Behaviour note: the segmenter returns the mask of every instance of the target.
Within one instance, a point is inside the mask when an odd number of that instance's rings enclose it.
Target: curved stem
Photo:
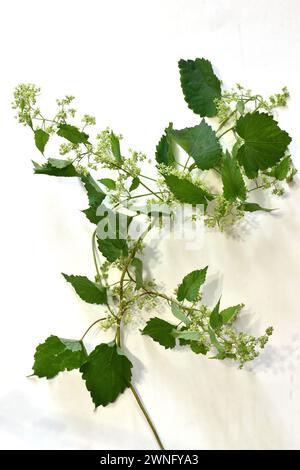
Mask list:
[[[86,335],[94,325],[101,321],[102,321],[106,319],[106,317],[102,317],[104,318],[101,318],[93,322],[87,329],[82,336],[80,340],[81,341],[83,340]]]
[[[97,275],[100,280],[101,275],[99,269],[97,259],[97,254],[96,256],[97,251],[96,244],[96,229],[93,233],[92,238],[92,250],[94,263],[96,270]]]

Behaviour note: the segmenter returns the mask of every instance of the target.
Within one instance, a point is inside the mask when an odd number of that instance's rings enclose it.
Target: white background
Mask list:
[[[300,5],[297,0],[241,0],[61,1],[42,2],[9,0],[0,6],[1,96],[1,327],[0,448],[45,449],[144,449],[155,448],[155,442],[130,393],[126,391],[115,404],[94,411],[89,395],[77,372],[62,374],[52,381],[29,379],[35,346],[50,334],[76,338],[98,316],[98,307],[80,302],[59,272],[93,275],[90,241],[92,228],[79,210],[87,207],[86,197],[77,182],[33,176],[30,158],[39,158],[30,132],[15,122],[10,105],[13,87],[20,82],[34,82],[42,87],[46,113],[56,98],[68,93],[76,95],[78,110],[97,115],[99,130],[109,125],[125,136],[124,144],[145,151],[151,158],[163,129],[171,119],[178,128],[197,123],[199,119],[186,107],[179,85],[177,62],[180,58],[206,57],[210,59],[227,86],[240,82],[260,93],[272,94],[286,84],[292,94],[289,108],[278,115],[282,127],[288,130],[293,139],[292,149],[295,162],[299,162],[299,139]],[[252,214],[235,238],[216,233],[207,235],[196,251],[186,251],[177,243],[162,243],[155,247],[157,259],[150,260],[151,273],[163,282],[169,293],[186,273],[209,264],[210,273],[204,299],[212,306],[222,292],[224,306],[243,301],[247,306],[239,324],[256,335],[272,324],[275,329],[271,344],[256,363],[242,371],[229,363],[212,361],[189,352],[166,351],[132,326],[126,338],[128,353],[135,366],[135,381],[168,449],[297,449],[300,443],[300,369],[299,268],[300,190],[298,182],[284,199],[264,199],[263,203],[280,208],[276,216]],[[90,345],[111,337],[99,333],[90,337]]]

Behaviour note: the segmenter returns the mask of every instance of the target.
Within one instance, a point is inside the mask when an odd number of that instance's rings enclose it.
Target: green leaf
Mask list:
[[[214,332],[211,328],[208,328],[208,330],[210,338],[211,343],[217,350],[220,354],[220,355],[224,355],[222,358],[223,360],[225,357],[225,351],[224,347],[223,346],[218,340],[215,333]]]
[[[201,354],[206,355],[208,351],[208,350],[205,344],[201,342],[197,341],[191,341],[190,346],[191,350],[196,354]]]
[[[119,239],[105,238],[103,239],[97,238],[98,247],[103,256],[110,262],[114,262],[121,257],[128,256],[128,248],[127,243],[125,239]]]
[[[90,206],[98,207],[102,202],[106,196],[106,195],[101,189],[97,183],[90,174],[89,174],[85,176],[81,176],[81,179],[85,188],[87,192],[88,197]]]
[[[271,212],[276,209],[270,209],[261,207],[259,204],[255,203],[247,202],[245,202],[239,206],[239,208],[244,210],[245,211],[251,212],[260,211]]]
[[[79,276],[69,275],[62,273],[67,282],[71,283],[71,284],[80,298],[88,303],[93,304],[107,304],[107,295],[106,288],[100,285],[93,282],[84,276]]]
[[[273,177],[280,181],[282,181],[286,178],[288,174],[290,169],[291,159],[288,155],[280,161],[278,165],[276,165],[269,173],[268,171],[268,175]]]
[[[210,317],[210,325],[213,330],[216,330],[220,328],[223,324],[223,319],[219,312],[220,302],[221,299],[220,298],[218,302],[212,311]]]
[[[131,186],[130,186],[129,190],[130,192],[136,189],[138,188],[136,187],[138,187],[140,183],[140,179],[138,177],[134,177],[132,180]]]
[[[145,328],[143,329],[142,334],[150,336],[153,340],[157,342],[166,348],[166,349],[171,348],[171,349],[175,347],[176,341],[174,336],[173,331],[176,326],[165,321],[157,317],[154,317],[148,321]]]
[[[175,197],[175,198],[181,202],[195,205],[200,204],[206,209],[208,201],[212,200],[213,196],[203,189],[189,181],[190,180],[180,178],[174,175],[165,175],[164,177],[168,187]]]
[[[225,198],[229,201],[234,201],[238,198],[245,201],[246,195],[246,187],[239,167],[237,161],[232,158],[231,157],[228,152],[227,152],[223,159],[223,163],[221,171],[221,175],[223,184],[223,193]]]
[[[185,299],[192,302],[196,300],[201,286],[205,282],[208,266],[203,269],[194,271],[186,275],[183,279],[182,283],[179,285],[177,293],[177,300],[182,301]]]
[[[188,326],[191,322],[191,320],[184,314],[182,309],[179,306],[179,305],[174,302],[172,302],[171,305],[171,310],[174,316],[186,325]]]
[[[215,116],[217,112],[215,102],[221,95],[221,85],[219,80],[213,71],[211,63],[207,60],[198,58],[194,60],[180,60],[179,65],[181,85],[184,96],[189,108],[201,116],[205,116],[210,117]]]
[[[49,158],[48,161],[50,164],[52,166],[58,169],[63,169],[71,165],[73,163],[69,160],[65,160],[52,158]]]
[[[70,142],[74,144],[87,143],[89,137],[86,133],[81,131],[76,127],[72,125],[61,123],[63,124],[59,124],[58,128],[57,135],[64,138]]]
[[[110,190],[115,190],[116,186],[116,185],[115,181],[109,178],[102,178],[104,179],[99,179],[98,181],[108,188]]]
[[[250,178],[255,178],[260,170],[265,170],[276,165],[284,155],[287,148],[291,141],[291,139],[287,132],[280,129],[277,122],[269,115],[265,113],[253,112],[239,118],[236,127],[236,131],[244,140],[243,145],[239,148],[237,157],[240,163],[244,167],[246,175]]]
[[[192,341],[196,341],[200,339],[201,338],[201,334],[199,332],[195,331],[176,330],[174,330],[173,333],[174,336],[179,339],[184,340],[188,342]]]
[[[97,207],[93,206],[92,206],[87,209],[81,211],[86,215],[86,216],[90,222],[96,225],[98,224],[101,219],[101,217],[97,215]]]
[[[115,344],[103,344],[97,346],[88,357],[86,361],[81,367],[82,377],[86,384],[86,386],[90,393],[93,401],[96,407],[101,405],[105,406],[115,401],[121,393],[130,386],[132,364],[128,359]]]
[[[173,166],[175,162],[175,158],[173,150],[172,142],[170,136],[170,132],[172,128],[172,124],[170,122],[169,127],[165,129],[165,133],[162,136],[156,148],[156,154],[155,152],[156,160],[157,162],[163,164],[167,166]]]
[[[136,290],[139,290],[143,285],[143,265],[142,260],[138,258],[134,258],[131,262],[131,266],[133,267],[135,272]]]
[[[35,144],[36,146],[43,155],[44,151],[44,150],[47,143],[49,139],[49,134],[42,129],[38,129],[34,131]]]
[[[215,133],[209,125],[203,119],[200,124],[189,128],[185,128],[181,130],[173,130],[171,134],[177,144],[181,146],[187,153],[190,156],[194,159],[198,167],[203,170],[207,170],[215,167],[219,163],[222,156],[222,150]]]
[[[118,163],[121,163],[123,160],[120,149],[120,142],[118,137],[112,132],[111,132],[110,136],[111,148],[113,155]]]
[[[244,304],[240,304],[230,307],[227,308],[220,312],[220,316],[222,317],[222,323],[225,324],[231,322],[244,306]]]
[[[67,370],[69,371],[80,367],[86,359],[87,355],[85,348],[82,341],[66,339],[55,336],[50,336],[45,341],[45,342],[37,346],[34,358],[34,363],[33,367],[34,375],[41,377],[52,378],[62,371]]]
[[[59,177],[75,177],[79,176],[75,168],[72,164],[72,163],[68,161],[68,165],[62,166],[64,167],[59,168],[50,163],[50,161],[54,159],[50,159],[49,162],[45,163],[46,164],[41,165],[33,161],[34,169],[34,173],[37,174],[41,174]],[[67,162],[66,160],[62,160],[62,162]]]

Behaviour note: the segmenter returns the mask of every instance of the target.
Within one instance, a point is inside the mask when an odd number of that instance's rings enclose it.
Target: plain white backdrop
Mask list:
[[[130,393],[124,393],[116,403],[95,411],[78,372],[61,374],[52,381],[29,379],[35,346],[50,334],[72,338],[78,337],[98,313],[98,308],[81,302],[63,280],[61,272],[93,276],[90,240],[92,228],[79,210],[87,207],[86,197],[77,182],[34,176],[30,160],[39,158],[30,132],[16,123],[10,105],[14,86],[21,82],[34,82],[43,88],[43,103],[47,111],[57,97],[73,93],[79,111],[96,115],[99,129],[110,126],[125,136],[124,144],[144,151],[151,157],[164,127],[172,120],[178,128],[197,123],[197,117],[186,107],[179,84],[177,61],[181,58],[204,57],[210,59],[227,87],[239,82],[259,93],[272,94],[287,84],[291,94],[289,108],[278,115],[279,123],[293,138],[293,157],[299,169],[300,35],[300,3],[296,0],[251,0],[244,2],[237,0],[109,0],[54,0],[50,2],[11,0],[0,5],[1,70],[0,104],[1,154],[1,326],[0,447],[6,449],[155,449],[155,443]],[[299,275],[300,186],[298,182],[283,199],[267,198],[262,202],[280,208],[276,215],[252,214],[243,229],[233,238],[217,233],[208,234],[197,251],[184,251],[177,242],[152,245],[151,272],[170,292],[188,271],[210,264],[209,286],[204,291],[206,301],[212,306],[222,291],[224,306],[243,302],[247,305],[239,325],[257,335],[271,324],[275,329],[273,338],[262,357],[243,371],[225,362],[211,361],[188,352],[166,351],[132,326],[126,336],[126,347],[135,367],[135,381],[168,449],[298,449],[300,442],[300,348]],[[90,337],[90,345],[111,337],[98,332]]]

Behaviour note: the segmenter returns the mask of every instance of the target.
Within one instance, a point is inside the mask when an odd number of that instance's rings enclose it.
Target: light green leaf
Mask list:
[[[188,341],[197,341],[201,338],[201,334],[199,332],[195,331],[176,330],[174,330],[173,333],[176,338],[181,339]]]
[[[36,146],[43,155],[44,151],[44,150],[47,143],[49,139],[49,134],[42,129],[36,129],[34,132],[35,144]]]
[[[121,155],[120,146],[120,142],[118,137],[112,132],[111,131],[110,138],[111,144],[111,148],[113,155],[118,163],[121,163],[123,159]]]
[[[182,309],[179,306],[179,305],[174,302],[172,302],[171,305],[171,310],[174,316],[186,325],[188,326],[191,322],[191,320],[184,314]]]
[[[238,198],[242,200],[246,199],[246,187],[237,161],[232,158],[231,157],[228,152],[227,152],[223,159],[223,163],[221,171],[221,175],[223,184],[223,193],[225,198],[230,201],[234,201]]]
[[[131,262],[131,266],[133,267],[135,272],[136,290],[139,290],[143,285],[143,265],[142,260],[138,258],[134,258]]]
[[[209,125],[203,119],[200,124],[193,127],[180,130],[174,130],[170,133],[178,145],[179,145],[195,160],[196,164],[200,169],[205,170],[215,167],[219,163],[222,156],[222,150],[215,133]]]
[[[215,116],[217,111],[216,109],[215,100],[221,97],[221,85],[219,80],[213,71],[211,63],[207,60],[198,58],[194,60],[180,60],[179,65],[181,85],[185,99],[190,109],[201,116],[206,116],[210,117]]]
[[[89,280],[86,276],[79,276],[69,275],[62,273],[67,282],[71,283],[71,284],[80,298],[88,303],[93,304],[107,304],[107,295],[106,288]]]
[[[103,179],[99,179],[98,181],[108,188],[110,190],[115,190],[116,186],[116,185],[115,181],[109,178],[101,178]]]
[[[220,355],[224,355],[222,358],[223,359],[225,358],[225,354],[225,350],[223,346],[218,340],[214,331],[210,328],[208,328],[208,330],[210,338],[211,343],[217,350]]]
[[[284,155],[287,148],[291,141],[291,139],[287,132],[280,129],[277,122],[269,115],[265,113],[253,112],[240,117],[236,126],[236,131],[244,140],[243,145],[239,148],[237,157],[240,163],[244,167],[246,175],[250,178],[255,178],[258,174],[258,170],[265,170],[276,165]]]
[[[50,336],[45,341],[45,342],[37,346],[34,358],[33,370],[35,375],[39,377],[45,377],[49,379],[55,376],[60,372],[65,370],[69,371],[80,367],[86,359],[87,355],[85,348],[82,341],[66,339],[55,336]]]
[[[185,299],[192,302],[196,300],[201,286],[205,282],[208,266],[203,269],[194,271],[186,275],[183,279],[182,283],[179,285],[177,293],[177,300],[182,301]]]
[[[188,180],[180,178],[174,175],[165,175],[164,177],[167,185],[177,200],[181,202],[196,205],[203,205],[206,210],[208,201],[213,199],[212,195],[205,190],[194,184]]]
[[[58,128],[57,135],[64,138],[70,142],[74,144],[87,143],[89,137],[86,133],[81,131],[76,127],[72,125],[61,123],[63,124],[59,124]]]
[[[171,348],[171,349],[175,347],[176,341],[174,336],[173,331],[176,326],[165,321],[157,317],[154,317],[148,321],[145,327],[142,331],[142,334],[150,336],[153,340],[157,342],[166,348],[166,349]]]
[[[225,309],[220,312],[220,316],[222,317],[222,323],[225,324],[226,324],[232,321],[244,306],[244,304],[240,304],[233,306]]]
[[[81,367],[82,377],[86,384],[86,386],[90,393],[93,401],[96,407],[101,405],[105,406],[115,401],[121,393],[130,386],[131,378],[131,372],[132,364],[126,356],[119,350],[115,344],[103,344],[97,346],[88,357],[86,361]]]

